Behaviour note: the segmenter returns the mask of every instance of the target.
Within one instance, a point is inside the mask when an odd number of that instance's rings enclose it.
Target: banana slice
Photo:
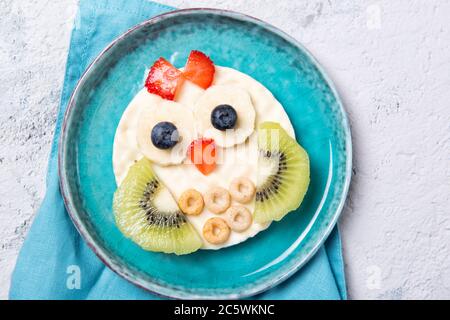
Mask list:
[[[234,145],[243,143],[254,131],[255,121],[255,110],[249,93],[244,89],[238,86],[232,85],[214,85],[207,89],[199,98],[194,107],[194,116],[196,120],[196,128],[199,134],[206,138],[212,138],[218,146],[225,147],[230,147]],[[216,129],[211,122],[211,113],[218,105],[229,105],[236,111],[237,119],[233,129],[221,130]]]
[[[163,165],[180,164],[186,157],[188,146],[195,137],[194,117],[191,110],[182,104],[172,101],[161,99],[156,103],[148,106],[145,110],[141,112],[137,130],[137,141],[139,149],[143,155],[152,161],[158,164]],[[178,142],[171,149],[160,149],[155,146],[151,139],[151,133],[154,127],[161,122],[169,122],[176,126],[178,133]]]

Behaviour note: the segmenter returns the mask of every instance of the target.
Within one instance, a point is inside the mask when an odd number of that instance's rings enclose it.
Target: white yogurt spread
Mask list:
[[[204,194],[213,186],[220,186],[228,189],[231,182],[234,178],[245,176],[256,184],[257,156],[257,141],[256,128],[259,123],[267,121],[278,122],[291,136],[295,137],[294,130],[290,121],[282,106],[269,91],[260,83],[249,76],[231,68],[215,66],[215,73],[213,85],[235,85],[244,89],[249,93],[256,112],[255,130],[246,142],[233,147],[225,148],[217,147],[216,153],[219,161],[215,170],[207,176],[203,175],[193,164],[187,163],[165,166],[154,164],[153,169],[159,178],[177,200],[185,190],[193,188]],[[127,175],[128,170],[135,162],[143,157],[137,143],[137,128],[141,113],[146,107],[160,104],[164,100],[156,95],[150,93],[144,88],[133,99],[123,114],[115,134],[113,150],[113,168],[118,186]],[[220,245],[213,245],[204,240],[202,249],[218,249],[240,243],[267,228],[269,224],[262,225],[254,222],[248,229],[240,233],[232,231],[228,240]],[[192,110],[196,102],[205,90],[186,80],[174,100]],[[186,216],[201,236],[204,223],[210,218],[219,216],[205,209],[199,216]],[[255,200],[245,205],[250,211],[254,212]]]

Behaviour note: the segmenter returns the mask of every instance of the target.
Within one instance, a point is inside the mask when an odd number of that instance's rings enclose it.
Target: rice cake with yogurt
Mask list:
[[[193,188],[204,194],[212,187],[219,186],[228,189],[232,180],[242,176],[247,177],[256,185],[258,157],[258,150],[256,129],[245,142],[228,148],[217,147],[218,164],[215,170],[208,175],[204,175],[196,169],[194,165],[186,161],[180,164],[164,166],[154,163],[152,168],[177,201],[185,190]],[[143,112],[150,106],[158,107],[164,100],[160,96],[149,93],[145,87],[135,96],[126,109],[122,116],[116,131],[113,149],[113,169],[118,187],[126,176],[129,169],[135,162],[143,157],[137,142],[137,133],[138,123]],[[294,129],[283,107],[266,87],[248,75],[228,67],[215,66],[215,73],[212,86],[231,85],[240,87],[248,92],[256,113],[255,128],[261,123],[267,121],[278,122],[291,137],[295,138]],[[203,226],[210,217],[221,217],[204,208],[203,212],[196,216],[186,216],[203,240],[202,249],[218,249],[238,244],[257,234],[268,227],[270,223],[264,225],[253,222],[249,228],[242,232],[232,232],[229,238],[225,243],[218,245],[211,244],[203,239],[202,231]],[[194,106],[206,90],[186,80],[175,97],[175,101],[190,109],[194,114]],[[255,210],[255,198],[250,202],[244,205],[251,213]],[[232,205],[239,204],[232,201]]]

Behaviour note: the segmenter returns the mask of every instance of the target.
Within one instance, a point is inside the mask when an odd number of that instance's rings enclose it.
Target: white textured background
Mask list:
[[[352,126],[354,149],[354,174],[349,198],[341,222],[349,297],[359,299],[372,298],[395,299],[428,298],[450,298],[450,17],[450,0],[388,0],[384,1],[316,0],[279,0],[275,1],[221,0],[187,1],[167,0],[160,2],[179,7],[216,7],[237,10],[266,20],[297,38],[318,58],[337,85],[348,111]],[[77,9],[76,0],[0,0],[0,298],[7,298],[10,277],[17,254],[45,191],[44,177],[63,78],[72,22]]]

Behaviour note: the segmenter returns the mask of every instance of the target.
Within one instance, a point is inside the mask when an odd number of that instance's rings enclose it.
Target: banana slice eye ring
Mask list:
[[[256,113],[250,94],[244,89],[236,85],[213,85],[206,90],[197,101],[194,107],[194,117],[196,120],[196,127],[199,134],[203,137],[213,139],[218,146],[226,148],[239,144],[244,143],[250,135],[254,132]]]
[[[186,153],[190,142],[195,136],[194,118],[192,112],[185,106],[176,102],[167,100],[159,99],[142,111],[137,126],[137,136],[136,138],[139,150],[145,157],[158,164],[163,165],[167,165],[180,164],[186,157]]]

